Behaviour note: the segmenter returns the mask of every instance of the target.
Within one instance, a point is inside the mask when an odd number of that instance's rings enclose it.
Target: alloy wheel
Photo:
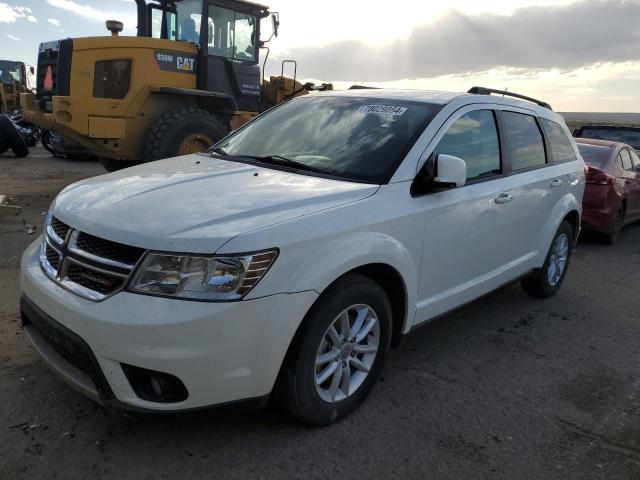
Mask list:
[[[314,375],[316,391],[322,400],[329,403],[335,403],[350,397],[363,384],[372,368],[377,355],[380,343],[380,326],[377,314],[370,306],[363,304],[349,306],[334,319],[321,340],[316,356],[314,368]]]
[[[549,259],[547,274],[548,281],[551,286],[555,286],[561,279],[565,269],[568,257],[569,249],[569,240],[567,235],[563,233],[556,238]]]

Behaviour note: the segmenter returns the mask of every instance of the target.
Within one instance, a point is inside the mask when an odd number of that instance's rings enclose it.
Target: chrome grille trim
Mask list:
[[[40,264],[45,274],[57,284],[81,297],[98,302],[110,297],[123,290],[126,286],[136,264],[122,262],[109,258],[105,258],[86,251],[78,247],[78,237],[84,233],[68,226],[49,214],[46,220],[45,234],[40,249]],[[61,225],[68,228],[64,240],[58,235],[52,225],[53,221],[58,222],[57,227]],[[54,267],[47,258],[47,249],[53,250],[58,256],[58,268]],[[55,263],[54,253],[49,252],[51,261]],[[142,259],[144,253],[141,253],[138,262]],[[73,278],[69,275],[71,267]],[[117,244],[124,248],[128,245]],[[79,273],[78,268],[82,269]]]
[[[69,252],[76,254],[78,256],[113,267],[125,270],[131,270],[134,268],[134,264],[126,263],[117,261],[103,257],[98,256],[83,250],[78,247],[78,239],[80,232],[74,229],[69,240],[69,244],[68,248]]]

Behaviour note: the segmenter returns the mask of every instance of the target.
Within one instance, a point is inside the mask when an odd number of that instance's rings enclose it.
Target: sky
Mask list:
[[[279,13],[281,21],[279,36],[269,43],[271,51],[266,75],[280,72],[280,60],[291,58],[298,61],[298,77],[317,82],[331,82],[338,88],[345,88],[355,83],[383,87],[465,91],[475,85],[509,90],[543,99],[559,111],[583,111],[640,112],[640,0],[482,0],[423,1],[419,0],[329,0],[313,3],[289,0],[262,0]],[[0,0],[0,57],[35,64],[38,43],[54,39],[108,34],[103,24],[106,19],[118,19],[125,23],[124,34],[135,35],[135,2],[130,0]],[[269,35],[270,25],[263,25],[263,39]]]

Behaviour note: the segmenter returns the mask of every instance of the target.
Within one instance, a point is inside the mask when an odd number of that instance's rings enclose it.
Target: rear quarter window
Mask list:
[[[553,121],[546,119],[540,119],[540,121],[549,141],[551,152],[553,162],[558,162],[571,161],[576,159],[575,153],[570,139],[561,125]]]
[[[506,137],[510,152],[512,170],[520,170],[543,165],[546,163],[546,156],[544,143],[541,131],[534,117],[529,115],[505,111],[502,112],[504,123]]]

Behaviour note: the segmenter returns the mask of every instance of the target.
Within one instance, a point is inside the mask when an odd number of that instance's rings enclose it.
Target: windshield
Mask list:
[[[637,150],[640,149],[640,129],[631,129],[612,127],[614,128],[600,127],[583,127],[580,132],[580,136],[583,138],[587,138],[612,141],[619,143],[624,143],[632,147]]]
[[[267,157],[284,157],[323,173],[343,178],[380,184],[388,182],[405,155],[429,122],[442,107],[437,105],[388,99],[329,96],[307,97],[295,99],[268,112],[216,145],[217,149],[234,156]]]
[[[583,144],[577,143],[578,149],[582,157],[585,162],[594,165],[602,165],[607,162],[611,154],[611,147],[593,145]]]
[[[22,73],[21,64],[17,62],[9,61],[4,61],[0,60],[0,80],[4,85],[12,84],[15,82],[22,82]]]

